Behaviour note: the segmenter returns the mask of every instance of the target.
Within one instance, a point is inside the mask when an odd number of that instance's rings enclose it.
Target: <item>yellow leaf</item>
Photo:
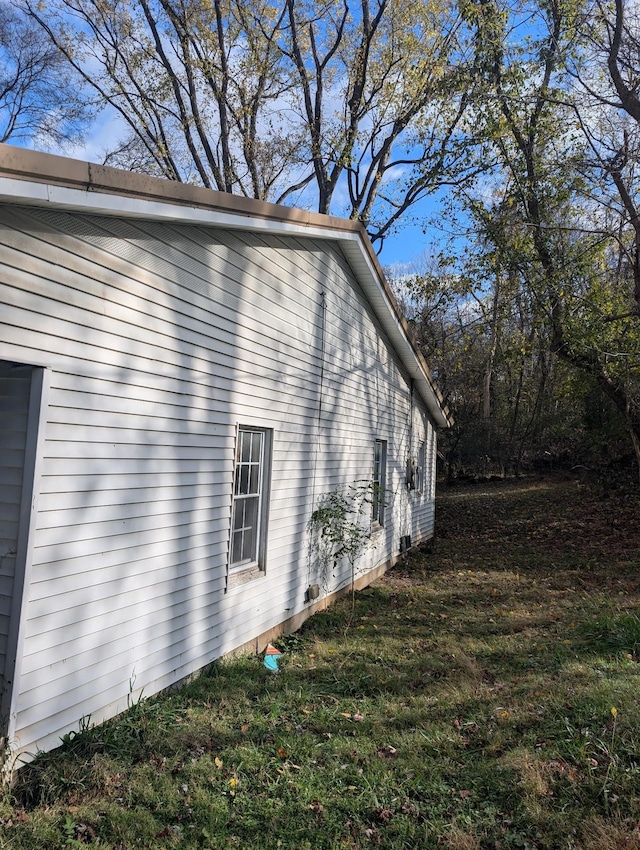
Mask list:
[[[617,719],[617,709],[616,707],[612,707],[611,709],[611,713],[615,720],[616,717]]]
[[[218,757],[217,756],[214,760],[214,763],[217,768],[220,769],[223,767],[223,761]]]

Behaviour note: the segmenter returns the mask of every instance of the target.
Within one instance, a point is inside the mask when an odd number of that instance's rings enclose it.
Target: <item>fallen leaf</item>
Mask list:
[[[280,758],[284,759],[288,758],[288,754],[287,750],[283,747],[280,747],[277,749],[277,753]]]
[[[157,839],[165,838],[171,835],[171,831],[169,828],[165,827],[165,828],[154,836],[154,837],[157,841]]]
[[[214,762],[216,768],[221,769],[222,769],[223,765],[223,761],[219,757],[215,757]]]

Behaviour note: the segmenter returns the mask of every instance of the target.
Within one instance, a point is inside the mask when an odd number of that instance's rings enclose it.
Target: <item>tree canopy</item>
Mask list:
[[[0,0],[0,142],[34,143],[43,148],[60,147],[79,139],[88,116],[86,105],[79,97],[72,70],[64,58],[41,30],[36,27],[4,0]]]
[[[105,152],[106,162],[251,197],[312,205],[320,211],[360,219],[368,227],[372,240],[380,244],[410,207],[436,187],[453,180],[466,168],[461,123],[472,89],[467,63],[467,27],[454,0],[324,0],[320,3],[303,0],[117,0],[105,3],[98,0],[23,0],[23,7],[93,91],[98,101],[115,110],[128,130],[113,149]]]
[[[638,83],[637,21],[621,0],[613,7],[572,2],[529,2],[513,4],[489,1],[468,3],[463,12],[473,32],[476,97],[471,109],[476,157],[485,165],[481,180],[452,193],[448,203],[455,219],[463,213],[468,232],[463,251],[456,246],[438,271],[462,289],[455,314],[446,311],[447,362],[473,362],[476,375],[468,367],[458,378],[466,389],[458,433],[470,426],[477,451],[487,456],[498,452],[518,465],[537,434],[544,436],[538,452],[550,452],[562,420],[565,449],[573,443],[571,432],[580,434],[598,398],[607,399],[615,413],[608,425],[610,435],[625,428],[640,466],[640,354],[638,242],[640,223],[636,208],[638,127],[634,114]],[[413,305],[418,322],[433,287],[433,272],[413,283],[424,290]],[[620,444],[610,439],[599,446],[603,455]],[[427,353],[438,360],[438,345]]]
[[[447,187],[443,213],[455,237],[419,271],[399,281],[414,328],[456,413],[458,424],[448,439],[453,454],[469,439],[478,457],[507,459],[517,470],[531,458],[573,451],[596,421],[617,438],[599,441],[601,455],[624,454],[619,436],[623,431],[640,467],[640,216],[637,198],[640,130],[640,11],[625,0],[270,0],[17,0],[27,18],[11,18],[12,24],[51,51],[53,74],[61,58],[91,92],[95,105],[110,109],[125,130],[103,153],[106,163],[257,198],[297,204],[362,221],[378,250],[398,226],[420,217],[420,200]],[[5,100],[0,115],[13,115]]]

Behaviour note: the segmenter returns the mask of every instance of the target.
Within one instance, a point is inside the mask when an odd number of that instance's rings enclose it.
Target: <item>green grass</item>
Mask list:
[[[66,737],[61,748],[28,764],[0,804],[0,848],[223,848],[305,850],[392,848],[629,850],[640,847],[640,561],[637,522],[640,500],[636,494],[603,498],[570,482],[526,482],[442,492],[438,499],[438,540],[423,551],[413,552],[384,579],[357,595],[353,615],[349,599],[311,620],[299,634],[282,639],[282,672],[271,675],[254,656],[222,662],[180,692],[138,703],[119,720]]]

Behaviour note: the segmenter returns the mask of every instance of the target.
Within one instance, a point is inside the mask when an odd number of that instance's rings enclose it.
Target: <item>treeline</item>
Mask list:
[[[456,419],[452,428],[439,434],[439,478],[450,481],[522,475],[533,472],[566,471],[593,482],[632,481],[638,472],[626,422],[593,377],[576,370],[552,353],[547,324],[536,313],[522,291],[512,288],[516,281],[495,280],[493,287],[478,283],[478,290],[462,291],[473,282],[447,279],[444,275],[420,273],[395,281],[396,290],[413,330]]]
[[[523,4],[471,3],[465,12],[473,30],[474,102],[467,112],[474,165],[482,169],[481,177],[451,189],[446,202],[451,245],[412,274],[402,276],[397,285],[427,357],[457,416],[457,425],[441,442],[447,474],[513,471],[516,475],[525,468],[560,465],[614,476],[619,469],[640,468],[640,217],[637,204],[639,155],[640,18],[636,7],[619,0],[613,3],[549,2]]]
[[[640,148],[640,11],[627,0],[121,0],[0,0],[0,139],[50,147],[73,145],[101,109],[110,122],[102,157],[106,163],[247,196],[304,206],[362,221],[378,250],[395,230],[410,221],[430,230],[419,205],[431,194],[445,199],[436,218],[450,231],[428,262],[395,281],[420,341],[458,422],[441,440],[447,469],[521,470],[544,463],[610,467],[632,461],[640,471],[640,217],[637,188]]]

